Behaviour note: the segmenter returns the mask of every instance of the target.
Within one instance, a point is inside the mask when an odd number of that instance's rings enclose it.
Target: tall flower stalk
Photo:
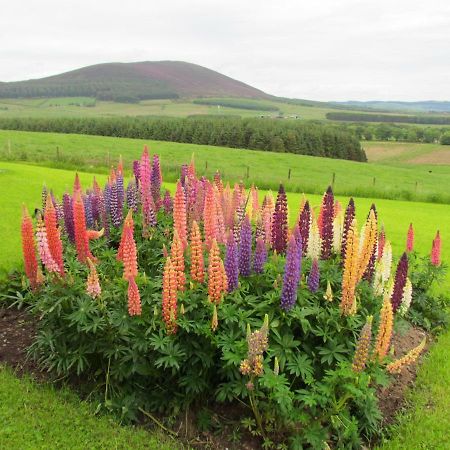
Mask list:
[[[272,246],[273,250],[280,254],[284,254],[287,246],[288,224],[288,209],[286,192],[282,183],[279,188],[272,220],[272,228],[271,232]]]
[[[283,282],[280,303],[281,308],[286,311],[291,310],[295,305],[297,298],[297,294],[301,273],[301,257],[302,251],[297,242],[294,235],[291,235],[288,246],[287,251]]]
[[[28,212],[27,208],[23,205],[21,231],[22,241],[22,247],[25,271],[25,273],[33,290],[38,286],[38,264],[36,252],[36,244],[34,238],[33,222]]]

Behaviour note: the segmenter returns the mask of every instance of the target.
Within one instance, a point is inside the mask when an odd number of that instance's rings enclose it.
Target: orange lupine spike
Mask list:
[[[92,298],[96,298],[101,295],[101,289],[98,274],[95,266],[91,260],[87,257],[87,261],[89,268],[90,272],[89,272],[86,285],[86,291]]]
[[[224,267],[223,262],[220,256],[220,252],[219,248],[215,239],[213,239],[209,255],[208,276],[208,290],[209,298],[210,302],[214,303],[219,304],[221,300],[224,293],[226,292],[228,284],[226,274]]]
[[[394,361],[386,366],[387,371],[392,374],[396,374],[400,373],[403,367],[411,364],[417,359],[424,348],[426,343],[426,338],[424,338],[420,344],[416,347],[409,351],[406,355],[399,359]]]
[[[57,218],[56,211],[53,204],[50,194],[48,194],[44,213],[44,219],[47,237],[48,244],[51,255],[53,259],[56,263],[58,267],[58,271],[61,276],[64,276],[63,248],[60,235],[60,231],[57,224]]]
[[[177,317],[177,277],[170,257],[168,257],[164,268],[163,281],[162,304],[162,315],[166,326],[167,334],[175,334],[177,329],[176,319]]]
[[[34,233],[32,220],[28,212],[27,208],[23,205],[23,212],[21,228],[23,257],[24,259],[25,272],[30,282],[32,289],[35,289],[39,283],[38,276],[38,265],[36,251],[36,246],[34,238]]]
[[[368,218],[364,227],[363,235],[363,239],[361,243],[361,248],[359,254],[358,270],[357,281],[361,280],[368,265],[377,241],[378,232],[377,227],[377,221],[374,210],[371,208]]]
[[[174,271],[176,275],[177,281],[177,289],[181,291],[185,289],[186,278],[185,277],[185,263],[184,258],[183,247],[180,238],[179,238],[177,230],[174,230],[173,240],[171,247],[171,259]]]
[[[77,253],[78,260],[83,263],[87,262],[85,261],[88,256],[94,263],[96,260],[91,253],[89,247],[89,242],[86,227],[86,223],[84,206],[80,190],[76,190],[73,201],[74,230],[75,236],[75,241]]]
[[[133,229],[128,225],[125,230],[125,234],[122,253],[122,258],[124,267],[123,278],[127,280],[131,278],[135,278],[138,273],[137,260],[137,250],[136,245],[134,240]]]
[[[388,353],[391,341],[393,328],[393,311],[392,306],[389,295],[385,295],[380,313],[380,320],[374,351],[374,359],[377,358],[379,362],[382,362],[384,358]]]
[[[358,278],[359,243],[356,220],[354,219],[349,229],[347,240],[344,263],[344,268],[342,282],[342,295],[340,307],[343,315],[350,315],[356,313],[356,306],[355,291]]]
[[[173,208],[173,213],[174,227],[177,231],[183,246],[183,250],[187,245],[187,224],[186,205],[185,194],[182,186],[180,181],[178,181],[175,194]]]
[[[131,228],[133,233],[133,238],[134,236],[134,222],[132,216],[132,209],[130,209],[124,221],[124,222],[121,235],[121,239],[117,253],[116,259],[119,261],[123,261],[123,248],[125,240],[126,232],[126,228]]]
[[[128,311],[130,316],[141,315],[142,310],[141,307],[140,295],[139,290],[134,278],[129,277],[128,282]]]
[[[191,237],[190,247],[191,251],[191,266],[190,270],[191,278],[195,281],[202,283],[204,282],[204,265],[203,248],[201,236],[199,228],[197,222],[194,220],[192,224]]]

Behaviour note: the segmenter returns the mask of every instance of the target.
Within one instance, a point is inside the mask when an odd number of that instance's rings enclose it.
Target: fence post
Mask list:
[[[205,171],[209,170],[208,169],[208,162],[206,159],[205,164]]]
[[[377,185],[376,184],[376,177],[373,177],[373,186]]]
[[[56,146],[56,160],[59,161],[60,159],[59,146]]]
[[[415,191],[417,194],[418,186],[418,181],[416,181],[415,184]]]
[[[336,176],[335,172],[333,172],[332,177],[332,188],[334,189],[335,182]]]
[[[246,177],[248,180],[249,176],[249,166],[247,166],[246,173]]]
[[[111,166],[110,156],[110,152],[108,150],[107,155],[107,166],[109,170]]]
[[[290,180],[291,176],[291,168],[289,168],[288,173],[288,180]]]
[[[9,138],[8,140],[8,152],[10,158],[11,156],[11,142]]]

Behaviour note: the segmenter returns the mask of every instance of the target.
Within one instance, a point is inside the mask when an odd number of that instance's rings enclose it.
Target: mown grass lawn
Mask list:
[[[94,407],[86,402],[81,402],[73,393],[66,389],[55,389],[48,385],[38,385],[29,378],[18,379],[10,369],[0,366],[0,446],[3,450],[68,449],[88,449],[92,450],[117,449],[157,449],[166,450],[180,448],[176,443],[161,433],[157,432],[150,433],[141,428],[120,426],[113,418],[105,416],[99,417],[94,416]]]
[[[418,384],[409,397],[413,406],[402,419],[394,431],[393,439],[384,446],[388,449],[445,448],[443,439],[447,438],[450,391],[449,366],[450,332],[441,337],[438,343],[432,350],[419,370]],[[72,186],[74,172],[20,164],[0,162],[0,187],[2,194],[2,201],[0,205],[0,236],[4,237],[0,242],[0,266],[7,268],[19,267],[21,263],[20,236],[20,207],[23,201],[31,208],[40,204],[42,182],[46,182],[47,186],[55,189],[55,194],[59,195]],[[445,261],[449,263],[450,247],[449,225],[450,221],[450,207],[446,205],[406,202],[387,200],[376,200],[380,222],[384,223],[388,237],[393,243],[394,251],[397,256],[404,250],[407,227],[412,220],[416,231],[416,248],[422,254],[429,253],[431,242],[437,228],[441,229],[443,241],[443,256]],[[39,408],[44,407],[49,400],[40,400],[39,395],[50,396],[59,406],[66,405],[63,394],[32,388],[29,396],[27,389],[32,385],[27,381],[18,381],[9,373],[3,370],[0,376],[0,396],[11,397],[15,401],[14,393],[8,392],[12,389],[21,391],[23,396],[18,404],[27,403],[30,412],[36,409],[36,414],[47,414]],[[356,198],[356,205],[360,223],[364,221],[373,199]],[[27,410],[20,410],[10,421],[9,429],[19,431],[26,421]],[[295,220],[302,195],[288,193],[291,223]],[[44,448],[39,446],[41,442],[53,442],[54,436],[39,433],[28,435],[32,442],[36,442],[35,446],[19,448]],[[62,427],[67,415],[63,409],[56,409],[51,419]],[[93,174],[80,174],[82,183],[86,186],[92,181]],[[310,202],[316,207],[320,202],[320,196],[309,195]],[[88,418],[85,423],[83,415],[78,417],[88,427],[91,419],[95,422],[98,419]],[[96,448],[97,438],[93,434],[90,448]],[[449,277],[442,289],[449,290]],[[45,428],[51,426],[43,419],[42,426]],[[0,406],[1,415],[6,413],[2,409],[3,400]],[[166,186],[173,190],[173,183]],[[342,199],[344,207],[347,199]],[[99,176],[101,182],[105,177]],[[137,446],[133,448],[146,448]]]

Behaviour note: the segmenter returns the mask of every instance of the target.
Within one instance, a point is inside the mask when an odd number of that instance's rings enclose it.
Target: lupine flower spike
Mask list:
[[[86,293],[93,298],[98,298],[101,294],[101,288],[97,271],[95,266],[91,260],[87,257],[88,268],[89,266],[89,272],[86,285]]]
[[[141,315],[142,311],[141,306],[140,295],[139,290],[134,278],[131,278],[127,281],[129,282],[128,289],[128,311],[130,316]]]
[[[420,354],[423,350],[425,346],[426,342],[426,338],[424,338],[420,344],[416,347],[409,351],[406,355],[399,359],[387,365],[386,370],[392,374],[396,374],[400,373],[402,368],[413,363],[415,361],[416,361]]]
[[[266,263],[267,257],[267,248],[265,243],[262,237],[259,237],[256,242],[256,247],[254,257],[253,269],[255,273],[262,273],[264,269],[264,264]]]
[[[380,314],[380,321],[377,334],[374,351],[373,359],[377,359],[381,363],[388,353],[390,347],[393,329],[393,311],[391,302],[389,296],[385,294]]]
[[[21,230],[22,238],[22,246],[25,270],[26,275],[30,282],[32,289],[36,288],[38,284],[38,264],[36,252],[36,246],[34,238],[34,233],[32,220],[25,206],[23,206],[23,210]]]
[[[318,290],[319,286],[320,277],[320,273],[317,259],[314,259],[312,263],[311,269],[310,273],[308,277],[308,286],[310,291],[314,293]]]
[[[343,232],[342,238],[341,253],[342,259],[344,259],[346,251],[347,235],[348,237],[349,230],[355,217],[355,206],[353,198],[350,198],[348,205],[345,212]]]
[[[56,263],[58,267],[58,271],[61,276],[64,276],[63,249],[62,243],[60,235],[60,231],[58,227],[58,222],[56,212],[50,194],[48,194],[44,214],[44,219],[47,238],[49,248],[51,255],[53,259]]]
[[[352,371],[359,373],[363,371],[366,365],[369,354],[372,336],[372,316],[368,316],[365,324],[361,331],[359,339],[357,345],[352,365]]]
[[[412,223],[410,223],[407,234],[406,251],[407,253],[411,253],[413,251],[414,247],[414,231]]]
[[[46,232],[45,225],[40,214],[37,219],[36,232],[36,237],[39,256],[41,261],[48,272],[57,273],[59,270],[58,266],[51,254],[48,244],[47,234]]]
[[[399,313],[403,316],[406,314],[409,309],[412,300],[412,296],[413,290],[412,284],[409,278],[407,278],[403,292],[403,294],[401,304],[399,309]]]
[[[246,277],[251,274],[251,267],[252,245],[252,231],[250,221],[248,215],[247,215],[244,220],[241,227],[240,241],[239,252],[239,272],[242,276]]]
[[[222,298],[228,287],[227,278],[223,262],[220,257],[220,251],[216,240],[213,239],[209,255],[208,276],[208,287],[209,301],[218,304],[221,302]]]
[[[192,224],[191,237],[190,243],[191,257],[191,263],[190,272],[192,280],[202,283],[204,282],[204,261],[202,243],[200,231],[197,222],[194,220]]]
[[[334,198],[331,186],[329,186],[325,194],[323,201],[322,210],[322,228],[321,238],[322,236],[321,245],[321,259],[329,259],[331,255],[333,244],[333,232],[334,210]]]
[[[172,244],[171,249],[171,259],[172,263],[177,279],[177,289],[184,292],[186,280],[185,273],[185,265],[183,249],[182,243],[178,235],[177,229],[174,232]]]
[[[361,234],[359,257],[358,266],[358,270],[357,281],[361,280],[367,268],[372,257],[376,247],[377,233],[377,221],[375,213],[373,208],[371,208],[368,218]]]
[[[431,264],[437,267],[441,265],[441,240],[440,233],[441,232],[437,231],[436,236],[433,241],[431,256]]]
[[[174,228],[177,230],[178,234],[183,246],[183,249],[186,248],[187,242],[187,223],[186,206],[185,195],[183,187],[180,180],[178,181],[176,189],[176,193],[174,198],[173,211]]]
[[[273,250],[280,254],[284,254],[286,250],[287,245],[288,223],[288,212],[287,197],[283,185],[280,185],[278,193],[272,220],[272,237],[272,246]]]
[[[345,253],[344,266],[342,282],[342,295],[340,307],[343,315],[353,315],[356,311],[356,304],[355,291],[358,280],[358,270],[359,248],[358,232],[357,231],[356,219],[354,219],[350,227],[346,238]]]
[[[326,291],[324,295],[324,299],[330,302],[333,300],[333,294],[330,282],[328,279],[327,283],[327,287]]]
[[[177,329],[176,319],[177,317],[177,277],[170,258],[168,257],[164,268],[163,281],[162,304],[162,315],[166,326],[167,334],[175,334]]]
[[[238,254],[237,245],[233,233],[229,231],[227,240],[225,257],[225,261],[224,265],[228,282],[228,292],[234,291],[238,286],[238,277],[239,273],[238,262]]]
[[[283,282],[280,305],[283,310],[288,311],[294,307],[297,299],[297,292],[301,274],[301,250],[299,247],[294,235],[291,235],[288,245]]]
[[[394,314],[400,306],[402,299],[405,286],[407,278],[408,270],[408,259],[406,253],[403,254],[398,263],[394,282],[394,286],[392,295],[391,300]]]

